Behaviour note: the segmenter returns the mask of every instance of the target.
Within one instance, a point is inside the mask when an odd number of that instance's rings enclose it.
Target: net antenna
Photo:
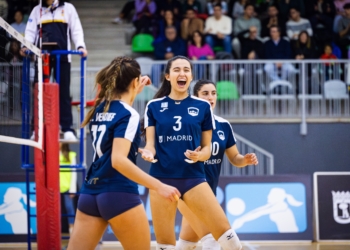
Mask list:
[[[5,97],[1,99],[1,94],[0,97],[0,127],[10,127],[9,125],[25,123],[24,117],[34,115],[30,113],[32,106],[30,102],[24,105],[28,105],[29,114],[22,110],[20,103],[24,102],[23,97],[26,93],[29,99],[30,97],[31,84],[29,81],[29,66],[18,62],[9,62],[4,59],[6,58],[0,58],[0,93]],[[36,136],[37,140],[32,140],[28,134],[23,137],[23,135],[15,135],[5,130],[0,129],[0,142],[1,142],[31,146],[41,150],[43,147],[43,86],[42,63],[41,50],[30,42],[25,39],[25,37],[20,34],[0,16],[0,29],[4,29],[8,34],[0,39],[7,39],[9,43],[12,41],[18,42],[22,46],[26,47],[35,57],[37,61],[38,81],[38,95],[33,98],[35,102],[38,102],[37,108],[38,120],[38,135]],[[15,94],[13,81],[14,82],[24,83],[24,75],[28,75],[28,80],[27,85],[28,93],[23,92],[23,85],[22,88],[22,95]],[[8,48],[0,46],[0,50],[4,50],[5,54],[11,53],[6,49]],[[22,115],[14,115],[14,113],[18,112],[22,113]],[[23,75],[21,76],[21,70],[23,66]],[[24,67],[28,67],[26,74]],[[29,123],[24,126],[31,126]],[[7,90],[12,88],[12,92]],[[1,104],[5,102],[5,106]]]

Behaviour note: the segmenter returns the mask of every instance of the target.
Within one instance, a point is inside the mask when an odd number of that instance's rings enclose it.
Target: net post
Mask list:
[[[43,85],[45,94],[43,102],[44,110],[44,130],[43,151],[36,148],[34,154],[35,169],[36,195],[41,198],[37,200],[37,234],[38,250],[54,249],[61,250],[61,234],[60,211],[59,171],[59,88],[58,84],[52,83],[44,83]],[[34,119],[35,123],[39,119]],[[35,112],[39,109],[35,108]]]

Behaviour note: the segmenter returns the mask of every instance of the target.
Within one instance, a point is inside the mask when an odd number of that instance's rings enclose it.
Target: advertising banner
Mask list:
[[[316,228],[316,241],[350,241],[350,172],[314,172],[314,196]]]

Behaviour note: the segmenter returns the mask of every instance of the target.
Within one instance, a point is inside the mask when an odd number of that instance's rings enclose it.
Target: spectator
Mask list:
[[[270,5],[268,8],[268,17],[262,20],[262,24],[261,37],[269,37],[270,35],[270,27],[275,26],[281,27],[280,28],[281,32],[281,36],[284,36],[285,34],[285,23],[282,18],[280,18],[278,9],[276,5]]]
[[[249,29],[249,34],[248,38],[244,38],[240,39],[242,48],[241,51],[241,58],[244,59],[262,59],[264,56],[264,47],[263,43],[259,40],[257,38],[257,34],[258,32],[257,27],[253,26],[252,25]]]
[[[228,12],[228,6],[225,0],[210,0],[207,4],[207,11],[209,16],[215,15],[214,14],[215,11],[214,8],[217,4],[221,5],[222,12],[225,16]]]
[[[293,42],[297,40],[300,32],[304,30],[308,31],[309,36],[313,36],[313,31],[310,22],[306,19],[300,17],[300,11],[295,8],[291,8],[290,11],[290,19],[286,24],[286,32],[289,39]]]
[[[17,10],[14,16],[15,22],[10,25],[19,33],[23,36],[24,36],[26,25],[23,21],[23,14],[21,10]]]
[[[350,0],[334,0],[334,4],[336,9],[336,15],[334,19],[333,25],[333,29],[334,33],[339,33],[339,22],[342,17],[343,16],[345,15],[344,6],[346,3],[350,3]]]
[[[299,35],[294,47],[293,48],[295,59],[301,60],[304,59],[313,59],[317,58],[316,55],[315,45],[312,40],[312,39],[306,31],[302,31]]]
[[[155,44],[166,39],[165,31],[167,27],[173,26],[176,28],[177,34],[180,34],[180,24],[176,19],[172,10],[166,10],[163,17],[159,20],[157,26],[154,30],[154,37],[156,38],[154,42],[154,44]]]
[[[202,19],[196,17],[196,14],[194,10],[190,8],[188,8],[186,12],[186,16],[181,23],[181,36],[184,40],[188,40],[190,38],[194,31],[198,30],[201,33],[203,33],[204,27],[204,23]]]
[[[6,51],[5,49],[5,53],[7,53],[6,57],[6,61],[12,63],[18,62],[22,62],[23,57],[21,56],[20,52],[21,46],[20,42],[14,39],[11,39],[9,43],[9,51]]]
[[[333,60],[338,58],[333,54],[332,50],[332,46],[330,44],[326,44],[324,47],[324,54],[321,55],[320,59],[323,60]],[[329,80],[331,72],[335,69],[333,69],[334,63],[331,63],[327,62],[322,66],[323,70],[325,73],[325,79],[326,81]]]
[[[27,41],[34,43],[38,46],[39,23],[42,22],[42,42],[53,42],[57,43],[57,49],[63,50],[67,50],[71,49],[70,39],[72,39],[77,49],[83,53],[83,56],[87,56],[87,50],[86,52],[82,26],[76,10],[72,4],[66,2],[54,0],[43,1],[42,6],[38,5],[32,10],[26,27],[25,34]],[[74,141],[76,138],[72,126],[73,120],[72,115],[71,104],[70,87],[71,57],[62,55],[60,62],[60,75],[59,91],[60,97],[60,123],[62,132],[64,132],[64,139],[68,141]],[[55,68],[56,62],[56,57],[50,57],[50,68]],[[24,46],[21,51],[23,57],[27,49]],[[65,16],[61,16],[63,12]]]
[[[150,28],[152,25],[152,21],[154,17],[157,7],[154,1],[152,0],[135,0],[135,13],[133,19],[133,23],[136,29],[136,34],[141,33],[150,33]]]
[[[212,49],[216,46],[223,46],[225,52],[231,53],[232,51],[231,43],[232,23],[232,19],[229,17],[222,14],[222,9],[221,4],[217,3],[214,7],[214,15],[207,18],[205,23],[206,43],[210,45]]]
[[[339,37],[340,37],[339,41],[339,45],[341,50],[342,58],[347,58],[348,53],[348,49],[347,49],[350,44],[350,3],[348,3],[344,5],[344,7],[345,15],[341,18],[338,25],[339,33]]]
[[[181,20],[182,16],[182,7],[181,3],[177,0],[157,0],[158,11],[157,12],[159,15],[164,16],[166,10],[172,10],[176,19]]]
[[[279,27],[273,25],[270,29],[270,33],[271,39],[265,42],[264,49],[264,54],[265,59],[271,59],[275,60],[284,59],[291,59],[292,57],[291,47],[289,42],[282,38],[281,39],[280,31]],[[269,77],[273,80],[278,80],[283,79],[287,79],[287,75],[294,72],[294,67],[289,63],[285,63],[277,62],[275,63],[266,63],[264,69]],[[280,69],[281,71],[281,77],[278,75]]]
[[[295,8],[299,10],[302,17],[303,16],[304,18],[305,14],[305,9],[304,0],[278,0],[278,7],[281,17],[287,19],[289,15],[289,11],[291,8]]]
[[[191,9],[195,11],[196,15],[197,14],[203,13],[203,10],[201,4],[198,0],[185,0],[183,4],[182,5],[182,14],[185,16],[187,16],[187,10]]]
[[[235,20],[234,25],[234,34],[235,36],[239,36],[241,32],[247,33],[247,32],[251,26],[255,26],[257,28],[258,32],[257,36],[258,35],[260,38],[261,26],[260,20],[254,17],[254,7],[253,5],[248,3],[245,7],[244,9],[244,13],[243,17],[241,17]]]
[[[113,23],[118,24],[120,24],[124,22],[124,21],[130,14],[135,8],[135,0],[129,0],[129,1],[125,3],[121,11],[118,16],[114,20],[113,18]]]
[[[248,0],[237,0],[234,4],[232,11],[232,18],[235,19],[236,19],[243,16],[244,14],[244,9],[245,5],[250,1]]]
[[[186,44],[184,40],[180,38],[177,38],[177,32],[175,27],[173,26],[170,26],[166,27],[165,32],[166,39],[162,41],[155,44],[155,48],[157,48],[154,53],[155,57],[155,59],[160,60],[167,60],[175,56],[179,55],[186,56]]]
[[[6,21],[7,21],[8,11],[8,5],[6,0],[0,0],[0,17],[1,17]]]
[[[335,6],[333,1],[331,0],[312,0],[306,2],[306,12],[311,24],[314,31],[320,26],[324,27],[328,32],[332,32],[332,27],[333,21],[335,14]]]

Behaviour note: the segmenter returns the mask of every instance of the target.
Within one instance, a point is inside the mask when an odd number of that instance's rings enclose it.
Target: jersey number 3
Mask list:
[[[101,142],[104,135],[106,131],[106,125],[102,124],[103,125],[92,125],[91,130],[93,134],[93,142],[92,144],[95,152],[94,155],[93,159],[95,160],[96,155],[97,153],[98,157],[101,157],[103,154],[101,150]]]
[[[182,125],[181,121],[182,117],[180,116],[174,116],[174,119],[177,119],[175,123],[177,126],[173,126],[173,128],[175,131],[179,131],[181,129]]]

